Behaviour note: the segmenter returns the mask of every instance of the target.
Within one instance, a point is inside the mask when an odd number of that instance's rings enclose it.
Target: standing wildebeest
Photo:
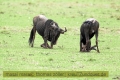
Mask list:
[[[99,22],[93,18],[89,18],[91,19],[88,19],[84,22],[83,23],[81,26],[80,31],[80,51],[83,52],[88,52],[93,49],[95,50],[95,48],[93,47],[97,47],[97,51],[99,54],[98,41],[98,32],[99,26]],[[91,47],[91,41],[90,40],[95,34],[96,41],[96,45],[95,46]]]
[[[58,24],[54,21],[50,19],[48,19],[43,15],[38,15],[40,16],[35,16],[33,19],[33,27],[30,34],[29,43],[30,46],[33,47],[35,37],[36,29],[39,35],[41,35],[44,41],[44,42],[41,46],[41,47],[48,48],[53,48],[53,45],[55,45],[61,33],[63,34],[65,34],[63,33],[67,31],[66,27],[64,32],[64,30],[60,28],[59,28]],[[51,46],[48,45],[47,40],[51,42]]]

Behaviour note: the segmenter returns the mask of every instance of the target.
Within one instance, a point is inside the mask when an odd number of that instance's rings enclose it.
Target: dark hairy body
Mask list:
[[[41,47],[46,48],[53,48],[53,45],[55,45],[60,35],[61,34],[65,34],[63,33],[67,31],[66,27],[65,29],[66,30],[64,30],[60,28],[59,28],[58,24],[54,21],[50,19],[48,19],[43,15],[38,15],[40,16],[35,16],[33,19],[33,27],[30,34],[29,43],[30,46],[33,47],[35,36],[36,30],[40,36],[41,35],[44,41],[44,42],[41,46]],[[48,46],[50,45],[46,42],[49,41],[51,42],[51,46]]]
[[[91,19],[87,19],[86,22],[85,20],[81,26],[80,31],[80,52],[88,52],[92,50],[95,50],[95,47],[97,47],[97,51],[99,54],[98,41],[98,32],[99,26],[99,22],[93,18],[89,18]],[[90,40],[95,34],[96,41],[96,45],[91,47],[91,41]]]

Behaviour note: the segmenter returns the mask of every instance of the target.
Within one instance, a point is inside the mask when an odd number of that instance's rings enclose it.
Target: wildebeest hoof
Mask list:
[[[101,53],[99,52],[101,51],[97,50],[98,53]]]
[[[30,47],[33,47],[33,44],[29,44]]]
[[[49,47],[49,49],[53,49],[53,47]]]
[[[40,46],[47,49],[49,47],[47,47],[43,44]]]
[[[41,47],[45,47],[43,43],[41,46]]]
[[[47,47],[50,48],[50,47],[47,43]]]
[[[82,49],[82,50],[79,51],[81,52],[87,52],[87,51]]]

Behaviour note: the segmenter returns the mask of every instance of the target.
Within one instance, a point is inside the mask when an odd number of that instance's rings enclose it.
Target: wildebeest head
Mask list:
[[[66,27],[65,30],[61,29],[56,22],[50,19],[48,19],[45,23],[45,32],[44,33],[49,41],[51,41],[51,45],[54,45],[55,45],[60,35],[61,34],[65,34],[63,33],[67,31]],[[51,47],[52,47],[53,46],[51,46]]]
[[[56,22],[50,19],[48,19],[45,24],[46,28],[47,28],[55,33],[58,33],[65,34],[63,33],[67,31],[66,27],[65,30],[61,29]]]

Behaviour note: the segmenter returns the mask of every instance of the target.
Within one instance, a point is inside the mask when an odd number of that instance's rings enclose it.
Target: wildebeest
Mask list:
[[[65,30],[61,29],[56,22],[51,19],[46,18],[44,15],[38,15],[40,16],[35,16],[33,19],[33,27],[30,34],[29,40],[29,44],[32,48],[33,46],[35,37],[36,29],[39,35],[41,35],[44,41],[44,42],[41,46],[41,47],[46,48],[53,48],[53,45],[55,45],[60,35],[61,34],[65,34],[63,33],[67,31],[66,27]],[[46,42],[49,41],[51,42],[51,46],[48,46],[50,45]]]
[[[97,47],[97,51],[99,54],[98,41],[98,35],[99,23],[96,19],[92,18],[90,18],[83,22],[82,26],[81,24],[80,33],[80,52],[89,52],[89,51],[94,49],[95,51],[95,47]],[[96,45],[91,47],[91,41],[90,40],[95,34],[96,41]]]

